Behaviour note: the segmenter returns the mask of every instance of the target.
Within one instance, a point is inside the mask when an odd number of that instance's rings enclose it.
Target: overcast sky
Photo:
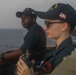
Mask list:
[[[56,3],[62,3],[60,2],[65,3],[67,3],[71,5],[76,9],[76,0],[0,0],[0,29],[3,28],[22,28],[21,24],[20,19],[15,16],[15,13],[18,11],[23,11],[25,8],[30,7],[34,9],[40,11],[38,10],[42,11],[40,10],[44,11],[47,11],[48,8],[51,8],[49,7]],[[43,20],[42,20],[38,18],[37,22],[43,26]]]

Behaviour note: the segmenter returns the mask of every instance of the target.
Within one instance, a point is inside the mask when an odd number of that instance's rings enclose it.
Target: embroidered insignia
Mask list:
[[[58,6],[58,4],[56,4],[53,6],[48,10],[53,10],[57,8]]]
[[[66,19],[66,15],[62,13],[60,13],[59,17],[62,17],[60,18]]]

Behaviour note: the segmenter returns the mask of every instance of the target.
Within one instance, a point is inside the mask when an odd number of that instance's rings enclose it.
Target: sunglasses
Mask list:
[[[65,23],[63,22],[54,22],[44,21],[45,24],[48,29],[51,24],[60,23]]]

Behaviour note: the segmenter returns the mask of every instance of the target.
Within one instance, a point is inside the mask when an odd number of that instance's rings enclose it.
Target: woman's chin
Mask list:
[[[52,36],[48,36],[49,39],[53,39],[53,37]]]
[[[48,38],[52,38],[49,36],[48,34]]]

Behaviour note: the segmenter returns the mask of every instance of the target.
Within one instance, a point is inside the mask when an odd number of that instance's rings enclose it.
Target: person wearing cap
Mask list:
[[[18,18],[21,18],[21,22],[22,26],[28,30],[28,31],[24,38],[24,42],[20,48],[16,50],[12,51],[14,52],[10,52],[6,53],[8,52],[2,54],[0,61],[0,63],[4,62],[5,61],[12,60],[12,61],[19,58],[22,54],[25,54],[28,49],[30,53],[34,53],[33,54],[30,58],[31,61],[32,59],[35,60],[35,65],[39,65],[41,61],[44,57],[44,55],[45,57],[44,52],[41,51],[44,51],[46,48],[46,36],[45,32],[41,26],[36,22],[37,16],[35,11],[31,8],[25,8],[24,11],[20,12],[17,12],[16,15]],[[39,54],[36,53],[41,52],[43,52]]]
[[[36,55],[31,56],[31,59],[35,59],[33,60],[38,61],[34,63],[39,64],[42,59],[44,56],[44,52],[42,51],[45,51],[46,47],[46,36],[45,32],[41,26],[37,24],[36,19],[37,19],[37,15],[35,11],[36,10],[34,10],[31,8],[24,8],[26,9],[22,12],[17,12],[16,15],[18,18],[22,18],[21,19],[22,26],[28,30],[28,32],[24,38],[24,42],[22,46],[21,45],[20,50],[24,53],[27,51],[25,50],[29,50],[29,52],[34,54]],[[39,52],[42,52],[40,54],[36,54]]]
[[[76,23],[76,11],[73,7],[68,4],[61,3],[57,3],[53,5],[47,12],[43,12],[39,11],[36,12],[39,17],[43,19],[44,19],[45,24],[44,28],[46,32],[48,37],[51,39],[55,39],[56,41],[56,46],[51,50],[47,53],[46,52],[46,56],[45,58],[41,63],[41,67],[39,73],[39,75],[48,74],[49,74],[62,62],[63,58],[71,54],[72,51],[74,50],[75,46],[72,41],[71,34],[73,31],[75,27]],[[18,68],[17,74],[20,75],[34,75],[34,71],[29,68],[25,62],[24,64],[24,61],[20,59],[17,64],[17,70]]]

